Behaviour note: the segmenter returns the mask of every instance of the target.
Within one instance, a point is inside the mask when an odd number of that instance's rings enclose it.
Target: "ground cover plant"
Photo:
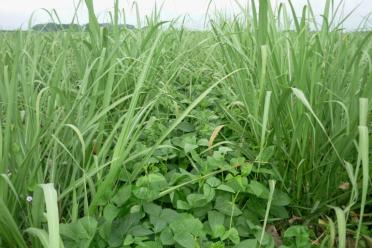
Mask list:
[[[301,13],[295,13],[290,1],[274,10],[266,0],[241,6],[241,15],[229,20],[220,16],[214,17],[209,31],[191,31],[178,27],[172,22],[160,22],[158,12],[149,17],[145,28],[128,29],[119,25],[121,13],[115,0],[111,27],[102,27],[95,16],[92,0],[85,0],[89,13],[88,31],[74,29],[55,32],[23,31],[0,33],[0,247],[215,247],[372,247],[372,202],[370,157],[372,77],[372,32],[347,32],[342,29],[342,20],[334,20],[341,6],[326,0],[322,23],[317,24],[310,4]]]

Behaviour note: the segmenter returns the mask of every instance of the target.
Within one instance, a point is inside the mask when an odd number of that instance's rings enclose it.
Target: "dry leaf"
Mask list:
[[[344,182],[340,184],[338,188],[345,191],[346,190],[350,189],[350,183],[348,182]]]
[[[289,219],[289,224],[292,224],[297,221],[303,219],[301,217],[293,215],[291,219]]]
[[[273,225],[268,225],[266,229],[266,230],[273,238],[275,243],[275,247],[280,247],[282,244],[282,240],[275,226]]]
[[[221,125],[217,127],[216,127],[212,133],[210,138],[208,142],[208,148],[211,148],[215,139],[216,138],[218,134],[224,126],[225,125]]]

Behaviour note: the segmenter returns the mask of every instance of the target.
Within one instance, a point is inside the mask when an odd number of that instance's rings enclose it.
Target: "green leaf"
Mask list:
[[[213,238],[222,237],[225,232],[224,222],[225,218],[225,215],[219,212],[215,211],[209,211],[208,214],[208,222],[210,227],[212,231]]]
[[[157,174],[153,173],[148,175],[140,177],[137,181],[136,184],[138,187],[147,187],[151,189],[152,190],[161,190],[167,187],[168,185],[168,184],[164,176],[160,174]]]
[[[225,215],[219,212],[213,210],[208,212],[208,221],[212,229],[213,229],[214,226],[220,225],[224,225]]]
[[[208,203],[212,201],[214,199],[215,195],[215,189],[210,187],[208,184],[204,184],[203,187],[203,194],[205,198]]]
[[[167,221],[161,217],[160,216],[150,215],[150,222],[153,226],[153,229],[155,233],[157,233],[163,230],[167,225]]]
[[[291,200],[289,196],[285,193],[281,191],[276,189],[273,196],[272,203],[273,206],[286,206],[290,204]]]
[[[103,212],[103,216],[106,220],[110,222],[114,220],[116,218],[120,211],[120,209],[116,207],[112,204],[107,204],[109,205],[106,205]]]
[[[228,153],[229,152],[233,151],[234,150],[228,147],[220,146],[218,150],[219,153],[224,154]]]
[[[231,166],[225,161],[225,160],[224,156],[221,154],[217,152],[215,152],[214,151],[213,156],[208,156],[207,159],[208,170],[206,171],[212,171],[221,168],[227,168]]]
[[[184,151],[186,154],[189,153],[199,147],[197,146],[199,145],[197,145],[186,143],[184,146]]]
[[[248,186],[248,181],[246,177],[242,177],[241,175],[233,176],[230,173],[226,178],[228,186],[230,186],[236,192],[244,192]]]
[[[150,201],[154,199],[158,196],[159,191],[150,189],[151,188],[145,187],[136,187],[133,189],[133,193],[138,199]]]
[[[181,148],[185,148],[185,145],[188,144],[193,145],[197,145],[196,142],[196,138],[194,134],[188,134],[178,137],[176,137],[172,139],[172,144]]]
[[[203,236],[204,234],[203,229],[203,225],[200,221],[200,220],[195,218],[190,214],[181,214],[181,216],[174,220],[170,225],[170,227],[174,234],[185,233],[190,233],[196,236]]]
[[[183,247],[188,248],[195,248],[196,246],[196,242],[194,238],[190,233],[186,232],[175,233],[174,238],[175,242],[176,242]]]
[[[225,248],[225,246],[223,242],[221,241],[219,241],[217,242],[212,243],[210,246],[207,247],[212,248]]]
[[[200,139],[199,141],[198,139],[197,145],[199,146],[203,146],[208,147],[208,139]]]
[[[269,162],[270,160],[273,156],[275,151],[275,147],[274,146],[270,146],[265,148],[264,149],[256,159],[258,161],[265,162]]]
[[[141,220],[142,214],[141,212],[133,212],[135,213],[130,213],[126,215],[123,217],[116,219],[114,222],[110,223],[104,223],[105,228],[100,227],[99,231],[100,235],[101,236],[105,237],[105,239],[111,248],[112,247],[117,247],[121,245],[123,243],[125,235],[129,234],[129,230],[134,226],[139,225]]]
[[[187,196],[187,200],[190,206],[194,208],[206,206],[205,205],[208,203],[204,195],[200,194],[190,194]]]
[[[248,239],[246,240],[245,240],[241,242],[233,248],[256,248],[258,245],[258,241],[255,239]]]
[[[221,225],[218,225],[214,226],[212,230],[212,234],[213,238],[222,238],[226,231],[226,230],[225,226]]]
[[[224,240],[228,239],[230,240],[235,244],[239,244],[240,240],[239,234],[237,230],[234,228],[230,228],[222,237],[221,239]]]
[[[220,196],[216,198],[216,202],[214,208],[224,214],[230,216],[238,216],[242,214],[242,211],[238,208],[236,204],[235,204],[223,197]]]
[[[311,245],[309,237],[309,233],[306,227],[305,226],[296,225],[289,227],[284,233],[284,238],[288,240],[288,238],[294,238],[295,240],[296,247],[300,247],[309,248],[311,247]],[[291,243],[290,241],[289,245]]]
[[[176,205],[177,209],[185,210],[189,210],[191,208],[189,204],[186,202],[182,200],[177,200]]]
[[[177,127],[176,129],[180,130],[184,132],[191,132],[195,130],[195,128],[191,123],[186,121],[182,121]]]
[[[261,241],[261,246],[273,248],[275,247],[274,240],[272,236],[266,232],[260,227],[255,228],[257,229],[256,233],[254,235],[257,240],[259,244]]]
[[[160,245],[162,244],[156,241],[146,241],[148,242],[143,242],[139,243],[137,247],[140,248],[161,248],[164,246]]]
[[[220,190],[232,193],[235,193],[234,189],[229,186],[225,184],[222,184],[218,186],[217,189]]]
[[[180,214],[174,210],[172,209],[170,209],[166,208],[168,209],[163,209],[160,215],[160,217],[164,220],[169,224],[173,222],[178,219],[179,219]]]
[[[173,235],[170,229],[169,228],[165,228],[161,233],[160,235],[160,239],[163,245],[173,245],[174,243]]]
[[[221,180],[213,176],[211,177],[209,177],[206,181],[206,183],[212,187],[219,187],[217,186],[221,185]]]
[[[132,186],[130,185],[123,185],[114,196],[112,199],[112,202],[116,204],[119,207],[123,206],[128,200],[130,198],[132,190]]]
[[[148,215],[153,216],[160,216],[162,209],[160,206],[153,203],[144,203],[143,206],[144,210]]]
[[[267,187],[261,183],[257,181],[253,180],[252,180],[248,186],[247,188],[247,192],[255,195],[260,198],[268,199],[269,193],[269,191]]]
[[[241,168],[241,175],[245,177],[248,177],[246,176],[250,175],[251,172],[253,168],[253,164],[251,163],[243,163],[240,168]]]
[[[123,243],[124,246],[128,246],[134,243],[134,239],[132,235],[128,234],[130,235],[126,235],[126,236]]]
[[[136,237],[137,236],[148,236],[154,233],[152,232],[154,231],[152,231],[147,227],[143,225],[137,225],[133,227],[132,227],[129,232],[131,234]]]
[[[89,247],[96,233],[97,229],[97,222],[94,218],[90,217],[86,217],[79,219],[76,223],[66,224],[60,224],[60,229],[61,235],[68,239],[68,243],[66,243],[66,247],[69,244],[75,246],[73,247],[78,247],[87,248]]]

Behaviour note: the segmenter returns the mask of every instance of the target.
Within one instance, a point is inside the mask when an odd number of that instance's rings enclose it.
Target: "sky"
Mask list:
[[[51,22],[51,18],[47,11],[55,10],[62,23],[70,23],[74,16],[75,10],[80,0],[0,0],[0,29],[16,29],[21,28],[26,29],[31,22],[33,24]],[[155,6],[161,7],[161,20],[168,20],[185,17],[185,26],[192,29],[202,29],[210,0],[136,0],[141,19],[151,14]],[[344,27],[349,30],[355,29],[363,22],[365,28],[372,29],[372,17],[366,21],[366,17],[372,13],[372,0],[344,0],[341,8],[344,15],[356,8],[352,15],[345,23]],[[247,0],[212,0],[209,9],[209,14],[220,12],[230,15],[239,13],[239,8],[235,1],[245,4]],[[114,0],[93,0],[96,13],[99,17],[100,22],[107,22],[109,18],[108,12],[112,10]],[[120,8],[124,9],[126,22],[128,24],[136,24],[136,12],[133,4],[133,0],[119,0]],[[323,9],[325,0],[309,0],[315,12],[319,19]],[[85,24],[88,19],[87,12],[83,3],[78,10],[78,20],[80,24]],[[307,0],[293,0],[294,5],[297,12],[301,13],[302,6],[306,4]],[[284,0],[270,0],[274,8],[279,2],[287,2]],[[342,0],[335,0],[336,4]]]

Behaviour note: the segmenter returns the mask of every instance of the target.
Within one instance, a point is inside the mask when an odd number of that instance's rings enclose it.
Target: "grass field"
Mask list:
[[[372,80],[372,32],[344,32],[335,20],[337,7],[327,0],[321,25],[315,22],[311,6],[304,7],[303,13],[295,13],[290,3],[272,11],[267,0],[261,0],[259,5],[242,6],[242,14],[231,20],[216,15],[209,31],[191,31],[160,22],[156,13],[147,19],[146,29],[118,29],[119,17],[118,0],[112,15],[113,29],[101,28],[93,12],[93,0],[85,0],[89,11],[89,32],[80,31],[46,32],[24,31],[0,32],[0,247],[48,247],[52,248],[115,247],[241,247],[372,247],[372,201],[370,156]]]

